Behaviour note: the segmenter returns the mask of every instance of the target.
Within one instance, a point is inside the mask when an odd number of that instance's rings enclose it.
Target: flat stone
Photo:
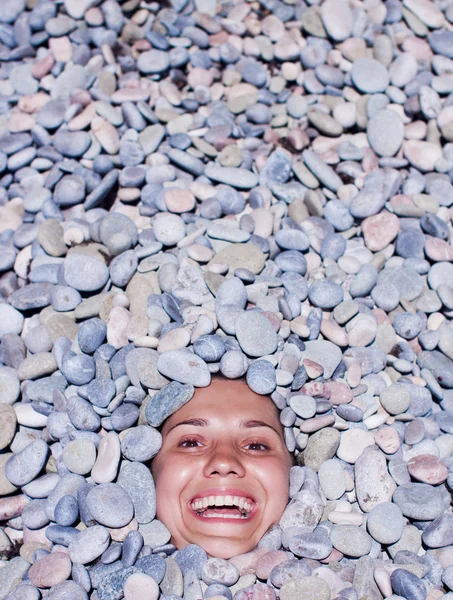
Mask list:
[[[221,167],[210,165],[205,168],[204,173],[208,178],[214,181],[228,185],[230,185],[235,188],[247,190],[256,187],[258,184],[258,177],[252,172],[242,168],[226,167]]]
[[[408,483],[398,486],[393,495],[393,501],[401,510],[404,516],[417,520],[432,520],[438,518],[443,512],[443,504],[441,495],[439,489],[424,483]]]
[[[109,274],[108,267],[101,261],[93,257],[76,253],[72,253],[65,258],[64,265],[64,277],[67,284],[79,291],[88,292],[92,292],[100,289],[106,284]]]
[[[129,430],[123,438],[121,444],[121,449],[123,454],[128,460],[135,461],[145,462],[156,456],[162,445],[162,437],[160,432],[146,425],[140,425]]]
[[[281,518],[279,524],[284,529],[288,527],[304,527],[312,532],[318,524],[321,518],[323,510],[322,502],[319,495],[309,490],[303,490],[298,492],[295,498],[290,501]]]
[[[40,588],[50,588],[68,579],[71,573],[71,561],[67,554],[60,552],[54,552],[37,561],[31,566],[29,573],[30,578],[33,584]]]
[[[247,384],[255,393],[263,395],[269,395],[275,390],[277,383],[275,370],[272,364],[266,360],[257,360],[250,364],[247,370],[246,376]]]
[[[362,58],[354,62],[351,74],[354,85],[363,93],[373,94],[385,91],[389,83],[389,74],[384,65],[375,59],[367,58]]]
[[[0,400],[1,404],[10,405],[14,404],[19,397],[20,393],[20,380],[15,370],[11,367],[0,367]],[[3,414],[6,414],[6,408]],[[21,364],[26,361],[21,361]],[[3,418],[7,419],[9,418],[5,417]]]
[[[329,600],[331,596],[331,591],[329,585],[319,577],[311,576],[306,577],[302,577],[284,584],[280,589],[279,596],[281,600]]]
[[[157,369],[164,376],[184,384],[189,384],[198,387],[205,387],[209,385],[211,378],[207,365],[201,358],[189,350],[185,349],[171,350],[160,355],[157,362]]]
[[[190,400],[194,393],[194,386],[188,383],[182,384],[176,381],[172,381],[164,387],[158,392],[151,397],[147,405],[145,414],[149,424],[153,427],[159,427],[169,416],[175,412]]]
[[[391,110],[384,109],[376,112],[368,122],[367,127],[367,135],[371,148],[380,156],[394,156],[398,151],[404,139],[404,127],[403,122],[397,113]]]
[[[437,485],[444,482],[448,476],[448,470],[444,462],[435,456],[429,454],[412,457],[407,464],[408,471],[412,478],[420,482],[432,485]]]
[[[48,453],[48,448],[44,441],[40,440],[36,440],[27,446],[20,452],[9,459],[5,466],[5,474],[8,479],[13,485],[20,486],[27,484],[35,478],[41,471],[46,461]]]
[[[405,524],[401,511],[398,506],[390,502],[381,502],[372,508],[367,517],[367,529],[371,536],[378,542],[382,544],[392,544],[400,540],[403,533]]]
[[[235,328],[237,338],[242,350],[248,355],[252,357],[261,357],[274,352],[277,346],[277,335],[270,321],[264,316],[258,312],[254,311],[244,311],[236,320]]]
[[[365,530],[357,526],[349,524],[338,524],[333,527],[330,536],[331,544],[344,555],[356,558],[366,555],[370,552],[372,545],[372,540]]]
[[[367,431],[354,428],[342,433],[340,444],[337,453],[338,458],[350,464],[355,464],[356,462],[362,454],[366,447],[374,445],[374,439],[372,434]]]

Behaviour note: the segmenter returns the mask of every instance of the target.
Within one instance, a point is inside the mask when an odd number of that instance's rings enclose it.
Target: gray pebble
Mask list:
[[[271,363],[265,360],[258,360],[252,363],[251,363],[247,370],[246,377],[247,383],[249,386],[255,393],[263,395],[269,395],[275,390],[276,384],[276,375],[275,370]]]
[[[113,483],[105,483],[97,486],[90,491],[86,498],[88,508],[98,523],[107,527],[118,528],[126,526],[132,519],[134,515],[134,509],[132,501],[126,491],[120,485]]]

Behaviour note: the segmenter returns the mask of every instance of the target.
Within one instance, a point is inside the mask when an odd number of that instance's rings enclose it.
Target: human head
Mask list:
[[[161,426],[162,448],[154,458],[151,467],[156,486],[157,516],[172,534],[171,542],[179,549],[194,543],[204,548],[209,555],[226,559],[252,550],[271,526],[278,522],[288,502],[289,490],[289,469],[295,462],[286,447],[278,409],[270,398],[254,393],[243,380],[234,380],[214,376],[209,387],[197,388],[192,399],[169,417]],[[214,519],[197,516],[190,506],[194,498],[210,495],[230,495],[226,488],[233,488],[254,499],[256,504],[247,519]],[[241,422],[260,420],[271,427],[240,427]],[[205,420],[207,424],[184,424],[174,427],[183,421],[196,418]],[[209,492],[213,487],[216,493]]]

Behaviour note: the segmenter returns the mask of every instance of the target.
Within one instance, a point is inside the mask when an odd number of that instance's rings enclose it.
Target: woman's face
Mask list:
[[[156,486],[157,504],[157,516],[172,534],[171,542],[179,549],[191,544],[198,544],[211,556],[227,559],[249,551],[254,548],[271,525],[278,522],[288,502],[289,486],[289,470],[292,465],[291,455],[286,448],[277,410],[269,398],[255,394],[244,382],[214,379],[207,388],[197,388],[192,399],[167,419],[162,429],[163,446],[153,460],[152,471]],[[242,511],[234,503],[234,495],[254,500],[251,509],[247,505],[244,510],[250,513],[247,518],[237,518]],[[202,514],[213,514],[213,518],[197,514],[191,505],[195,498],[208,498],[209,506]],[[210,509],[212,502],[212,495],[221,507]],[[220,517],[219,513],[226,514],[226,518]]]

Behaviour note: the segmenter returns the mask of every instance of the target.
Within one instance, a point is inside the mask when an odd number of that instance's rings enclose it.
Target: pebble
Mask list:
[[[5,466],[5,474],[8,479],[13,485],[20,486],[25,485],[34,479],[41,471],[46,461],[48,453],[48,448],[46,443],[42,440],[38,439],[25,447],[22,451],[9,458]]]
[[[277,335],[270,321],[260,313],[253,311],[245,311],[236,319],[235,326],[235,330],[237,338],[243,352],[252,357],[260,357],[266,355],[271,354],[275,351],[278,342]]]
[[[42,558],[34,563],[31,567],[29,573],[30,579],[34,585],[40,588],[49,588],[57,585],[68,579],[71,573],[71,561],[65,552],[54,552]]]
[[[421,579],[406,569],[398,568],[390,575],[392,589],[397,595],[401,595],[412,600],[425,600],[427,597],[426,587]]]
[[[109,545],[110,539],[110,535],[106,528],[100,525],[93,525],[79,532],[71,541],[68,546],[68,553],[71,560],[74,564],[79,564],[86,565],[102,555]]]
[[[385,91],[390,81],[388,71],[382,63],[375,59],[369,58],[361,58],[353,63],[353,67],[351,73],[351,77],[354,84],[361,92],[369,94],[374,94]]]
[[[344,294],[342,288],[336,283],[328,279],[323,279],[312,283],[308,290],[308,296],[311,303],[323,309],[332,309],[343,301]]]
[[[403,534],[405,524],[403,516],[399,507],[391,502],[382,502],[377,505],[368,513],[367,520],[367,528],[370,535],[378,542],[382,544],[392,544],[398,542]]]
[[[393,501],[401,510],[404,516],[418,520],[434,520],[442,514],[443,510],[442,499],[438,489],[424,483],[405,483],[397,488],[393,496]]]
[[[133,504],[129,496],[119,485],[112,483],[105,483],[97,486],[89,492],[86,498],[87,506],[93,516],[97,522],[108,527],[117,528],[123,527],[129,523],[133,517]]]
[[[65,257],[64,266],[64,279],[67,285],[81,292],[92,292],[100,289],[106,284],[109,276],[109,272],[107,266],[97,258],[83,254],[73,253]]]
[[[333,547],[338,550],[344,555],[356,558],[366,555],[370,552],[372,545],[371,537],[361,528],[354,525],[346,524],[338,524],[333,527],[330,533],[330,539]]]
[[[276,373],[272,364],[265,360],[257,360],[250,364],[246,374],[246,379],[249,386],[255,393],[263,395],[269,395],[275,390],[276,384]]]
[[[367,135],[371,148],[380,156],[386,157],[395,155],[400,148],[404,138],[404,127],[402,119],[392,110],[385,109],[376,112],[368,122],[367,127]]]

